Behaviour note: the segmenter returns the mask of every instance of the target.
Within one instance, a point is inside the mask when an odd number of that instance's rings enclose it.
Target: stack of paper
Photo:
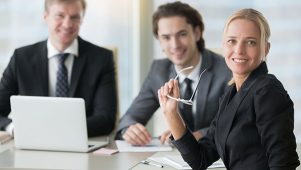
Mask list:
[[[122,140],[117,140],[115,141],[119,152],[150,152],[167,151],[172,151],[172,147],[170,145],[166,144],[160,144],[160,141],[157,139],[153,139],[150,143],[150,144],[143,146],[134,146]]]
[[[177,169],[183,169],[188,170],[192,168],[182,159],[181,155],[166,155],[162,157],[152,157],[148,158],[149,160],[162,164],[170,166]],[[208,169],[213,168],[220,168],[225,167],[221,159],[212,164],[212,165],[208,167]]]

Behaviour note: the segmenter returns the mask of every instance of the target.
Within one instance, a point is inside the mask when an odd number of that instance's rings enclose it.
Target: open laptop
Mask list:
[[[12,118],[14,126],[14,135],[15,147],[21,149],[44,150],[60,151],[83,152],[88,152],[108,144],[108,140],[104,141],[90,142],[88,143],[86,119],[85,107],[85,103],[83,99],[79,98],[46,97],[28,96],[13,96],[10,98],[11,104]]]

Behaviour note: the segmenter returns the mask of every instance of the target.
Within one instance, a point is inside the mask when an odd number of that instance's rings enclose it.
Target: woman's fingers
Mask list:
[[[176,80],[174,80],[170,83],[172,83],[173,90],[172,88],[173,91],[172,92],[174,96],[174,97],[179,98],[179,90],[178,81]]]
[[[169,99],[170,100],[172,100],[167,97],[167,95],[169,95],[175,98],[178,98],[179,96],[179,91],[178,82],[177,80],[171,79],[162,86],[161,87],[158,91],[158,96],[160,105],[163,107],[165,107],[165,106]]]

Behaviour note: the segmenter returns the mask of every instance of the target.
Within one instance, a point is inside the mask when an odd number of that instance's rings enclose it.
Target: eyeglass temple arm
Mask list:
[[[198,86],[200,82],[200,80],[203,74],[207,69],[208,68],[204,69],[201,73],[199,77],[198,82],[195,89],[197,90],[194,90],[194,91],[190,99],[188,100],[191,101],[192,101],[193,97],[194,99],[195,94],[197,91]]]
[[[189,105],[192,105],[192,101],[188,100],[186,100],[178,98],[173,97],[169,95],[166,96],[169,98],[175,100],[179,102],[182,102]]]
[[[188,67],[183,69],[179,71],[175,78],[173,79],[177,79],[178,78],[180,73],[186,70],[194,68],[192,67],[194,66],[190,66]]]
[[[191,66],[187,67],[183,69],[180,70],[174,79],[176,80],[179,76],[180,73],[186,70],[194,68],[192,67],[194,66]],[[173,99],[177,101],[180,101],[180,98],[176,98],[171,96],[168,94],[167,93],[167,97]]]

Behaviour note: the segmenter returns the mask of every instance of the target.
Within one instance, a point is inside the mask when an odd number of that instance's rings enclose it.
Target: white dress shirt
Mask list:
[[[49,59],[48,66],[49,86],[49,96],[55,96],[56,80],[56,75],[58,67],[58,59],[57,55],[60,53],[70,53],[70,55],[66,58],[65,63],[66,67],[68,71],[68,83],[70,86],[72,68],[74,59],[74,57],[78,57],[78,40],[76,39],[73,41],[71,45],[62,52],[59,52],[51,43],[49,39],[48,39],[47,43],[48,55],[48,61]]]

